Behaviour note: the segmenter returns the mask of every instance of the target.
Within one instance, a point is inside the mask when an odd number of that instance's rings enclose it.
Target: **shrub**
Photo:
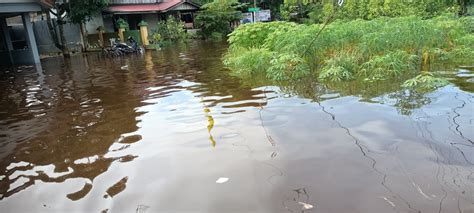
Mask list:
[[[402,85],[403,87],[408,88],[423,90],[430,90],[445,86],[446,85],[450,83],[447,80],[442,78],[434,77],[432,73],[425,72],[411,79],[405,81]]]
[[[211,38],[212,33],[220,33],[225,36],[231,32],[230,23],[235,21],[239,21],[243,13],[237,10],[243,5],[236,0],[215,0],[211,2],[206,4],[204,4],[201,8],[205,10],[198,12],[195,21],[196,25],[200,28],[199,35],[204,38]]]
[[[354,78],[354,76],[352,72],[341,66],[329,66],[323,68],[319,76],[319,79],[325,81],[339,82],[341,81],[350,80]]]
[[[252,48],[248,49],[242,48],[238,48],[228,53],[224,58],[224,64],[232,70],[236,74],[240,76],[251,76],[255,74],[265,74],[269,66],[270,68],[270,61],[272,60],[274,53],[264,48]]]
[[[474,40],[471,33],[472,27],[469,23],[470,18],[455,18],[448,16],[442,16],[434,19],[424,20],[418,17],[380,18],[372,20],[336,21],[327,26],[316,40],[315,37],[323,26],[319,24],[304,25],[286,22],[261,23],[242,25],[230,35],[229,39],[230,47],[226,59],[231,62],[233,57],[239,57],[247,51],[255,51],[255,49],[262,49],[273,54],[271,58],[275,66],[270,70],[271,66],[261,67],[262,62],[258,60],[248,60],[245,67],[257,66],[261,69],[267,69],[262,73],[267,73],[267,78],[278,79],[299,78],[303,75],[297,75],[282,66],[291,59],[303,70],[310,67],[310,71],[303,71],[295,73],[319,72],[320,80],[339,81],[353,79],[357,76],[374,80],[383,80],[393,78],[403,74],[413,74],[419,70],[422,57],[426,63],[431,58],[431,63],[451,61],[456,63],[472,59],[474,55],[474,48],[471,44]]]
[[[167,20],[165,21],[159,21],[157,24],[157,28],[156,33],[160,34],[160,38],[163,40],[168,41],[184,41],[187,39],[187,35],[184,27],[185,27],[184,23],[182,21],[178,20],[172,16],[169,16]]]
[[[156,32],[154,32],[151,37],[153,39],[151,39],[154,44],[155,44],[161,41],[161,34],[160,34]]]
[[[327,60],[319,75],[319,79],[321,80],[338,82],[341,81],[354,79],[354,74],[358,68],[356,57],[352,54],[344,52],[333,57]]]
[[[128,22],[124,19],[123,18],[119,18],[116,23],[116,27],[119,28],[126,28],[124,29],[129,30],[129,26]]]
[[[407,71],[411,71],[415,70],[420,61],[418,56],[409,54],[403,51],[399,50],[388,54],[379,56],[375,56],[368,61],[362,64],[359,74],[361,76],[366,77],[372,80],[384,80],[388,78],[398,76]]]
[[[295,26],[295,23],[287,22],[273,22],[267,23],[257,22],[259,23],[245,24],[241,25],[228,36],[230,36],[228,40],[231,45],[236,46],[247,48],[256,47],[262,47],[265,41],[270,34],[280,30],[285,31]]]
[[[268,68],[267,77],[276,80],[282,80],[299,79],[309,74],[309,68],[301,57],[293,53],[284,53],[286,54],[281,54],[273,58],[270,63],[272,65]]]
[[[214,41],[221,41],[223,37],[223,34],[218,32],[215,32],[211,33],[210,39]]]

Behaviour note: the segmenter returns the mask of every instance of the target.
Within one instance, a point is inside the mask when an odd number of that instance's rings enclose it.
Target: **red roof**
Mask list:
[[[150,12],[165,11],[173,7],[185,2],[186,1],[176,0],[168,0],[168,1],[155,4],[141,4],[119,5],[112,5],[106,8],[105,11],[115,13],[131,13],[146,12]]]

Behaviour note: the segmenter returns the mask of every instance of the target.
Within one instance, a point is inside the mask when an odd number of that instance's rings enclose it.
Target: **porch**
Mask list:
[[[3,60],[0,60],[0,66],[8,66],[22,64],[36,64],[40,63],[40,59],[32,24],[31,15],[42,10],[43,8],[51,6],[52,1],[36,0],[18,2],[13,0],[5,0],[0,3],[0,56]]]

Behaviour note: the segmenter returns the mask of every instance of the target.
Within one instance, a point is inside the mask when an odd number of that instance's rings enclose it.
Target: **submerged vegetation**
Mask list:
[[[406,88],[411,88],[423,90],[428,90],[444,86],[448,84],[447,80],[442,78],[434,77],[432,73],[429,73],[425,72],[411,79],[405,81],[402,86]]]
[[[344,81],[356,79],[373,81],[386,80],[403,76],[416,76],[423,70],[429,69],[430,65],[437,63],[452,62],[461,63],[474,57],[474,17],[459,18],[449,15],[428,19],[413,16],[392,18],[386,17],[369,20],[336,21],[327,26],[315,40],[315,37],[324,25],[314,24],[309,25],[286,22],[259,23],[242,25],[230,34],[229,40],[230,46],[228,53],[224,56],[224,64],[240,76],[264,75],[268,78],[275,80],[300,79],[304,77],[313,77],[323,81]],[[416,80],[420,82],[427,82],[432,76],[424,75]]]

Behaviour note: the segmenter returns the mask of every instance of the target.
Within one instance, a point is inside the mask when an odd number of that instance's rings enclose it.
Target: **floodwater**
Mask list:
[[[276,84],[257,79],[242,80],[231,75],[219,59],[226,49],[224,44],[193,43],[142,55],[117,58],[103,58],[96,54],[77,56],[67,61],[55,57],[42,60],[42,67],[22,67],[1,71],[0,83],[0,212],[219,212],[331,212],[335,213],[348,212],[376,213],[387,212],[474,212],[474,72],[463,68],[441,70],[438,74],[448,77],[452,84],[431,92],[408,91],[400,88],[397,81],[367,84],[347,83],[327,85],[310,82]]]

